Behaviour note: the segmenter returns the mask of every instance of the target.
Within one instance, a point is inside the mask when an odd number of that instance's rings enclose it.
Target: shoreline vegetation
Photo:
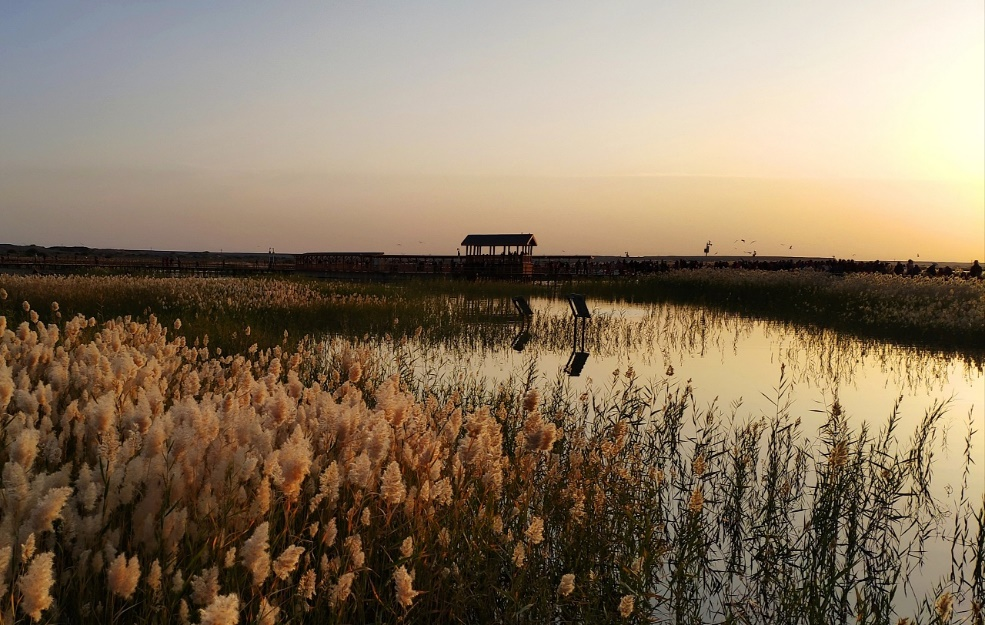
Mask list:
[[[696,409],[689,388],[658,381],[642,384],[630,368],[582,396],[540,381],[534,365],[496,386],[442,365],[431,342],[407,340],[414,335],[455,336],[476,313],[448,303],[449,294],[495,299],[514,294],[518,285],[421,282],[392,286],[279,279],[0,276],[0,622],[124,623],[457,622],[981,623],[985,596],[985,501],[967,491],[968,477],[978,470],[970,443],[981,416],[967,415],[962,485],[942,499],[931,487],[947,404],[933,406],[913,432],[902,431],[895,412],[881,424],[850,419],[851,406],[829,405],[825,425],[810,438],[789,406],[790,382],[782,374],[772,396],[775,413],[747,420],[714,408]],[[792,315],[798,299],[820,323],[846,316],[866,328],[901,327],[921,339],[961,349],[979,345],[985,288],[977,281],[954,283],[885,277],[722,277],[709,269],[624,285],[606,282],[576,283],[588,296],[654,301],[666,296],[715,298],[758,314]],[[950,550],[950,570],[927,580],[923,567],[927,547]],[[530,295],[551,295],[551,287],[531,285]]]
[[[958,355],[980,367],[985,360],[985,280],[950,279],[861,273],[841,275],[810,271],[727,270],[707,268],[665,272],[637,278],[580,279],[559,284],[516,283],[495,281],[411,280],[392,283],[322,280],[300,277],[209,278],[128,276],[28,276],[0,275],[0,280],[18,301],[29,300],[43,307],[57,300],[67,315],[81,313],[101,321],[127,315],[143,320],[150,310],[163,319],[180,317],[195,323],[196,332],[224,340],[228,349],[241,349],[256,341],[262,347],[278,344],[284,330],[297,339],[307,334],[324,333],[352,336],[394,333],[393,319],[403,320],[402,328],[422,327],[434,335],[458,333],[470,313],[446,305],[447,299],[506,300],[511,296],[562,297],[573,290],[591,298],[638,303],[682,303],[812,328],[829,328],[863,339],[880,340]],[[11,322],[27,318],[12,301],[0,302],[0,310]],[[248,342],[236,330],[249,324],[258,333]],[[502,320],[513,314],[509,305],[499,307]]]

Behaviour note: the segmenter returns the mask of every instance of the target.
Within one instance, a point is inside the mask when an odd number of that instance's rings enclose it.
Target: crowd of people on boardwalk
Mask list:
[[[941,267],[935,262],[922,266],[911,259],[906,262],[858,261],[851,259],[786,259],[770,260],[750,258],[731,261],[709,261],[680,259],[671,261],[661,260],[624,258],[617,260],[605,261],[593,259],[570,261],[547,260],[547,273],[552,274],[611,276],[642,275],[673,270],[711,268],[775,271],[805,270],[839,274],[861,273],[878,274],[891,274],[910,277],[921,276],[951,278],[983,279],[983,269],[977,259],[968,269],[956,269],[948,265]]]
[[[201,266],[218,270],[237,269],[242,271],[272,269],[303,271],[321,270],[338,272],[492,276],[497,275],[527,275],[557,278],[579,276],[630,276],[652,274],[673,270],[710,268],[773,271],[815,271],[836,274],[866,273],[873,274],[890,274],[907,277],[923,276],[940,278],[983,279],[983,269],[978,260],[958,268],[932,263],[921,265],[911,259],[907,261],[859,261],[852,259],[767,259],[752,257],[732,260],[690,259],[668,259],[567,257],[511,255],[507,256],[487,255],[470,257],[468,261],[462,257],[426,256],[415,257],[376,255],[336,255],[331,262],[311,266],[291,264],[289,260],[280,262],[276,268],[272,249],[266,264],[259,258],[227,264],[224,255],[203,261]],[[50,257],[43,255],[15,255],[5,252],[0,255],[0,266],[15,266],[33,268],[36,273],[48,265],[101,266],[97,255]],[[184,263],[178,255],[159,257],[130,256],[105,259],[106,266],[152,269],[156,267],[171,271],[184,269],[198,271],[201,265],[198,259]]]

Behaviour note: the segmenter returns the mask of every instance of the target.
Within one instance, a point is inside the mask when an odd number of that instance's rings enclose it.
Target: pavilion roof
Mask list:
[[[466,246],[479,246],[483,247],[490,246],[537,246],[536,238],[531,234],[470,234],[462,241],[461,245]]]

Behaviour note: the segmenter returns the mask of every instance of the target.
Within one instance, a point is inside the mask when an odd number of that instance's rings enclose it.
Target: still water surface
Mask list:
[[[867,423],[874,434],[897,409],[900,417],[897,437],[905,445],[926,412],[938,403],[946,402],[945,427],[937,431],[941,444],[934,484],[944,492],[959,486],[969,425],[975,430],[972,453],[977,465],[970,477],[971,501],[985,492],[985,426],[985,377],[981,359],[855,338],[820,328],[803,328],[690,306],[589,301],[592,318],[576,326],[566,300],[534,299],[529,302],[536,314],[531,322],[522,324],[508,301],[467,302],[484,321],[476,323],[465,340],[448,349],[448,360],[461,368],[480,372],[491,382],[522,373],[533,362],[544,385],[563,379],[574,394],[609,387],[617,370],[623,376],[630,366],[640,381],[692,387],[697,411],[715,410],[739,422],[776,415],[776,391],[782,373],[793,386],[789,396],[791,416],[802,418],[804,435],[814,438],[836,397],[853,424]],[[578,370],[579,352],[584,365]]]
[[[566,299],[531,299],[534,318],[521,322],[509,300],[447,301],[448,308],[465,310],[466,332],[423,332],[415,342],[428,357],[414,362],[421,372],[439,376],[474,376],[481,379],[480,387],[488,388],[511,377],[522,379],[533,366],[542,389],[561,384],[574,398],[587,391],[605,394],[623,386],[630,367],[639,383],[661,388],[692,388],[695,414],[712,411],[736,425],[777,415],[777,392],[782,374],[788,394],[780,400],[792,419],[801,419],[801,434],[808,448],[813,446],[836,398],[857,431],[865,423],[874,437],[895,411],[898,415],[897,440],[906,449],[925,414],[944,402],[945,418],[935,432],[932,492],[942,505],[937,538],[932,538],[919,567],[907,570],[897,608],[907,612],[921,608],[905,586],[918,589],[918,597],[933,590],[952,570],[948,523],[958,507],[964,476],[966,440],[970,441],[973,464],[964,493],[969,506],[979,510],[985,490],[985,377],[982,354],[946,354],[920,348],[860,339],[820,328],[804,328],[691,306],[589,301],[592,319],[576,324]]]

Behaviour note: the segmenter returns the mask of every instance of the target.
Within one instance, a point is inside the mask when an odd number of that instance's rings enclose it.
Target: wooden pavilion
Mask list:
[[[530,255],[537,244],[535,237],[531,234],[469,234],[460,244],[465,247],[467,256],[480,255],[495,255],[499,252],[503,255]]]
[[[504,278],[530,278],[533,274],[533,264],[532,257],[533,247],[537,245],[535,237],[531,234],[470,234],[460,243],[465,249],[464,267],[467,274],[476,277],[482,276]]]

